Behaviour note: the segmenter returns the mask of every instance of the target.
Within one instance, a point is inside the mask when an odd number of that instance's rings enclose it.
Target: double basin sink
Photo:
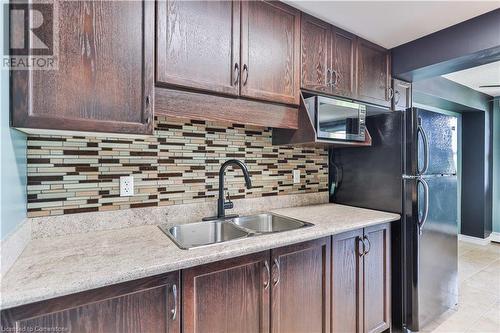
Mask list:
[[[313,224],[282,216],[270,213],[256,215],[239,217],[226,220],[218,220],[177,225],[172,227],[164,226],[159,227],[166,235],[170,237],[175,244],[182,249],[189,249],[249,237],[272,233],[287,231],[312,226]]]

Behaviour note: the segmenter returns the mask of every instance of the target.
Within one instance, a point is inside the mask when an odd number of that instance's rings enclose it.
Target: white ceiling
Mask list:
[[[500,8],[500,1],[365,1],[328,1],[282,0],[292,6],[341,28],[387,48],[392,48],[482,14]]]
[[[482,85],[490,85],[495,84],[500,85],[500,61],[456,72],[444,75],[442,76],[463,85],[491,96],[500,96],[500,87],[488,88],[478,88]]]

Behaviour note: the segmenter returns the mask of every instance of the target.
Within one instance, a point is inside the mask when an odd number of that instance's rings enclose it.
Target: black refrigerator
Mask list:
[[[330,150],[330,201],[343,204],[398,213],[402,216],[401,223],[394,224],[392,243],[393,326],[395,330],[417,332],[449,309],[456,307],[458,301],[457,272],[458,197],[457,186],[457,117],[415,108],[400,112],[396,111],[368,115],[366,121],[367,128],[372,137],[372,147],[336,148]]]

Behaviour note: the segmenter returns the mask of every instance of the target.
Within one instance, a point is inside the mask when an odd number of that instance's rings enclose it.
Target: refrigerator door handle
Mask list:
[[[419,218],[418,222],[419,234],[422,235],[423,233],[423,229],[424,225],[427,220],[429,211],[429,186],[425,179],[419,177],[416,182],[422,184],[424,191],[424,205],[422,217],[421,219]]]
[[[429,165],[429,146],[427,134],[426,134],[424,129],[421,124],[421,118],[419,118],[418,123],[417,132],[417,136],[419,133],[421,137],[424,145],[424,150],[423,154],[424,160],[424,164],[423,168],[418,170],[418,174],[421,175],[426,173],[428,169]]]

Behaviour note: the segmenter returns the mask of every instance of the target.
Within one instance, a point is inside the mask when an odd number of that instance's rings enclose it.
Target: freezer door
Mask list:
[[[424,174],[428,175],[439,174],[456,174],[457,164],[457,151],[458,147],[457,134],[457,118],[455,117],[420,109],[416,109],[416,132],[418,144],[418,167],[417,174]]]
[[[417,279],[416,283],[418,295],[418,325],[415,330],[420,330],[432,321],[449,309],[455,307],[458,301],[457,270],[458,266],[457,257],[457,245],[458,219],[457,212],[457,176],[430,176],[417,180],[418,196],[417,216],[414,236],[418,246],[417,259]]]

